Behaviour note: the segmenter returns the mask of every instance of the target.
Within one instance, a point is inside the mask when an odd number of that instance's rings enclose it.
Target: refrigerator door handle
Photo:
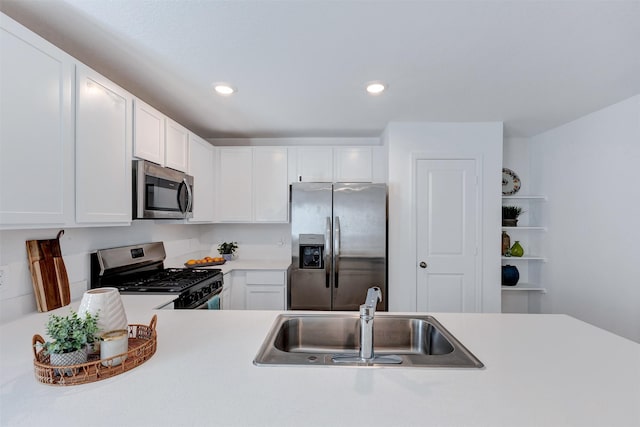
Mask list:
[[[336,215],[334,223],[335,226],[334,235],[334,287],[338,288],[339,269],[340,249],[340,219]]]
[[[324,256],[325,274],[325,278],[326,288],[330,288],[331,270],[332,253],[331,232],[332,227],[331,224],[331,217],[326,217],[325,240]]]

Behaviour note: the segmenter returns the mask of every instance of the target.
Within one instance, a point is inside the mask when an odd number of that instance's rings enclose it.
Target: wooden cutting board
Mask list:
[[[70,291],[68,278],[61,252],[59,240],[65,230],[61,230],[58,234],[55,239],[43,240],[32,240],[26,241],[26,245],[32,279],[38,310],[44,312],[68,305],[70,304]]]

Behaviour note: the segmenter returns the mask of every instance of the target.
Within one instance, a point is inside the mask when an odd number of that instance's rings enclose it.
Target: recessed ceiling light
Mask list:
[[[236,92],[236,89],[230,85],[225,83],[218,83],[214,85],[214,89],[218,94],[226,96],[230,95]]]
[[[366,88],[367,92],[373,95],[376,95],[381,93],[386,89],[386,85],[381,82],[377,81],[375,82],[371,82],[367,84]]]

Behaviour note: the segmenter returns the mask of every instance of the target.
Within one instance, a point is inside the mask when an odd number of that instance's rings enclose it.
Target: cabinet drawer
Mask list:
[[[284,286],[285,282],[285,271],[246,271],[246,285],[277,285]]]

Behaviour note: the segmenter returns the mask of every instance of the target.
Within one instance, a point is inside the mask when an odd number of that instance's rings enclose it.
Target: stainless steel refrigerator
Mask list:
[[[387,289],[387,188],[385,184],[349,183],[294,183],[291,189],[292,264],[289,273],[289,308],[295,310],[357,310],[364,301],[368,287],[379,286],[383,293],[383,301],[377,305],[377,310],[386,310],[388,306]]]

